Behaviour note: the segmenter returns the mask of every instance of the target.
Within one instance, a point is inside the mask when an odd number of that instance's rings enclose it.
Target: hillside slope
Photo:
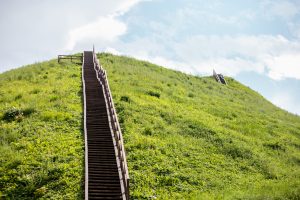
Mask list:
[[[82,199],[83,171],[84,164],[83,163],[84,148],[82,130],[82,112],[81,67],[70,63],[64,64],[58,64],[56,59],[48,62],[39,63],[31,65],[0,74],[0,191],[0,199],[22,199],[36,199],[40,198],[47,199]]]
[[[131,199],[285,199],[300,199],[300,118],[276,107],[255,92],[232,79],[227,77],[229,85],[225,86],[217,83],[210,77],[197,77],[166,69],[147,62],[109,54],[99,54],[100,61],[108,73],[110,84],[124,136],[131,182]],[[32,65],[0,74],[0,168],[0,193],[3,197],[28,199],[35,198],[71,199],[82,199],[83,169],[83,152],[81,71],[81,67],[70,63],[58,64],[53,60]]]
[[[205,77],[201,78],[166,69],[152,64],[124,57],[119,57],[108,54],[99,54],[100,61],[107,71],[114,99],[122,126],[128,158],[129,171],[131,176],[131,195],[137,199],[171,199],[210,198],[230,199],[234,198],[249,199],[253,198],[270,199],[281,198],[300,199],[300,118],[278,108],[266,100],[262,96],[228,77],[228,86],[218,84],[212,77]]]

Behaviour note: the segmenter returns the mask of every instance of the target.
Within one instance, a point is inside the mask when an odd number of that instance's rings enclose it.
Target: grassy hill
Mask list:
[[[2,195],[2,199],[33,199],[42,198],[46,199],[50,198],[55,199],[74,199],[82,197],[83,172],[84,144],[82,132],[81,71],[81,66],[69,64],[58,65],[56,60],[31,65],[4,73],[0,75],[0,178],[0,200]]]
[[[276,107],[266,100],[262,96],[232,79],[227,77],[228,86],[218,84],[212,77],[197,77],[170,70],[145,62],[126,57],[114,56],[110,54],[99,54],[100,60],[108,73],[110,84],[124,136],[131,182],[131,199],[300,199],[300,118]],[[0,190],[4,198],[26,198],[81,199],[83,179],[83,152],[81,85],[81,67],[70,63],[58,64],[53,60],[48,62],[40,63],[4,73],[0,75],[0,155]]]

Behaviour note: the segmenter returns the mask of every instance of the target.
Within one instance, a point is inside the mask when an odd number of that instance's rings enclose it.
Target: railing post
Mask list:
[[[126,191],[127,189],[126,196],[127,200],[129,200],[130,195],[129,190],[129,178],[127,178],[126,181]]]

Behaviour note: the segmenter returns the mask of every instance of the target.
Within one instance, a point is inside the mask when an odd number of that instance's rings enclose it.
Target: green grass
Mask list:
[[[228,86],[220,85],[211,77],[197,77],[170,70],[145,62],[126,57],[103,54],[99,54],[101,63],[107,71],[125,142],[130,178],[130,190],[132,199],[300,199],[300,118],[274,106],[260,95],[231,78],[227,77]],[[54,61],[39,63],[0,74],[0,195],[5,199],[82,199],[84,149],[82,127],[82,110],[81,67],[70,63],[58,64]]]
[[[81,86],[81,67],[70,63],[58,64],[56,60],[52,60],[48,62],[39,63],[0,74],[0,191],[0,199],[20,199],[82,199],[83,171],[83,151],[82,119]]]
[[[300,199],[300,118],[276,107],[266,100],[262,96],[232,79],[227,77],[228,86],[220,85],[211,77],[197,77],[170,70],[148,63],[125,57],[120,57],[107,54],[99,54],[100,61],[108,73],[109,80],[124,136],[131,182],[131,193],[132,199],[293,199]]]

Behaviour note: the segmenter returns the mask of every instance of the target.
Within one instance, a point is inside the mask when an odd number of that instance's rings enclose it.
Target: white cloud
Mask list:
[[[241,72],[248,71],[253,71],[259,73],[263,73],[266,68],[269,72],[269,76],[274,79],[291,78],[295,78],[300,79],[299,57],[300,47],[300,42],[293,42],[288,40],[282,36],[269,36],[265,35],[261,36],[248,36],[244,35],[240,36],[207,36],[201,35],[199,36],[193,36],[181,42],[174,45],[174,48],[180,61],[187,63],[195,68],[200,73],[210,73],[212,68],[219,70],[227,75],[234,76]]]
[[[89,23],[73,29],[69,31],[69,38],[67,43],[65,49],[71,51],[75,48],[78,43],[89,43],[91,44],[96,42],[99,46],[103,46],[111,44],[117,41],[120,36],[126,33],[127,25],[119,20],[117,18],[125,13],[133,6],[142,1],[143,0],[124,0],[119,2],[111,13],[108,15],[98,17],[98,19]]]
[[[225,59],[227,58],[217,58],[215,59],[199,61],[198,63],[193,64],[195,67],[198,73],[203,74],[211,74],[213,69],[217,70],[217,72],[220,72],[226,75],[232,76],[236,76],[238,73],[248,71],[255,71],[260,73],[264,70],[264,66],[262,64],[255,62],[246,60],[239,58]]]
[[[285,92],[281,92],[274,95],[273,96],[271,99],[271,103],[272,102],[279,107],[283,109],[287,110],[292,113],[296,114],[300,114],[300,107],[298,101],[289,93]]]
[[[271,15],[277,16],[285,19],[289,19],[293,17],[300,12],[300,8],[299,5],[293,3],[288,1],[271,1],[267,3],[266,2],[265,10]]]
[[[270,70],[268,74],[270,77],[276,80],[280,80],[286,77],[300,79],[300,53],[296,53],[294,54],[280,55],[275,57],[271,57],[270,59],[265,60],[266,64]]]
[[[107,47],[104,51],[104,52],[109,53],[111,53],[115,55],[121,55],[123,54],[119,51],[111,47]]]
[[[134,6],[143,0],[113,0],[109,1],[103,0],[88,0],[84,1],[78,0],[67,1],[53,0],[5,0],[0,2],[0,24],[1,30],[0,45],[0,72],[23,65],[56,57],[59,54],[69,53],[66,49],[76,52],[92,48],[92,44],[95,43],[96,47],[105,46],[114,42],[118,37],[126,32],[126,24],[119,21],[117,17],[129,11]]]
[[[127,12],[128,12],[130,8],[142,1],[146,1],[144,0],[124,0],[120,1],[120,2],[115,12],[115,15],[118,16],[122,15]],[[151,0],[147,0],[149,1]]]
[[[88,40],[91,44],[95,41],[100,41],[104,43],[107,43],[115,41],[119,36],[124,34],[125,33],[127,28],[125,24],[119,21],[114,17],[110,15],[111,16],[103,17],[99,17],[96,21],[80,27],[74,29],[69,32],[69,40],[66,46],[67,51],[68,50],[73,50],[75,46],[78,42],[80,42]]]
[[[114,46],[112,53],[117,52],[127,52],[122,53],[136,58],[145,60],[174,69],[189,73],[209,75],[214,68],[219,72],[231,76],[235,76],[242,72],[255,72],[261,74],[266,73],[271,79],[278,80],[288,78],[293,78],[300,79],[300,42],[296,41],[291,41],[282,36],[269,36],[267,35],[253,36],[242,35],[238,36],[212,36],[199,35],[192,36],[182,41],[169,41],[166,43],[156,38],[139,38],[129,43],[119,42]]]

